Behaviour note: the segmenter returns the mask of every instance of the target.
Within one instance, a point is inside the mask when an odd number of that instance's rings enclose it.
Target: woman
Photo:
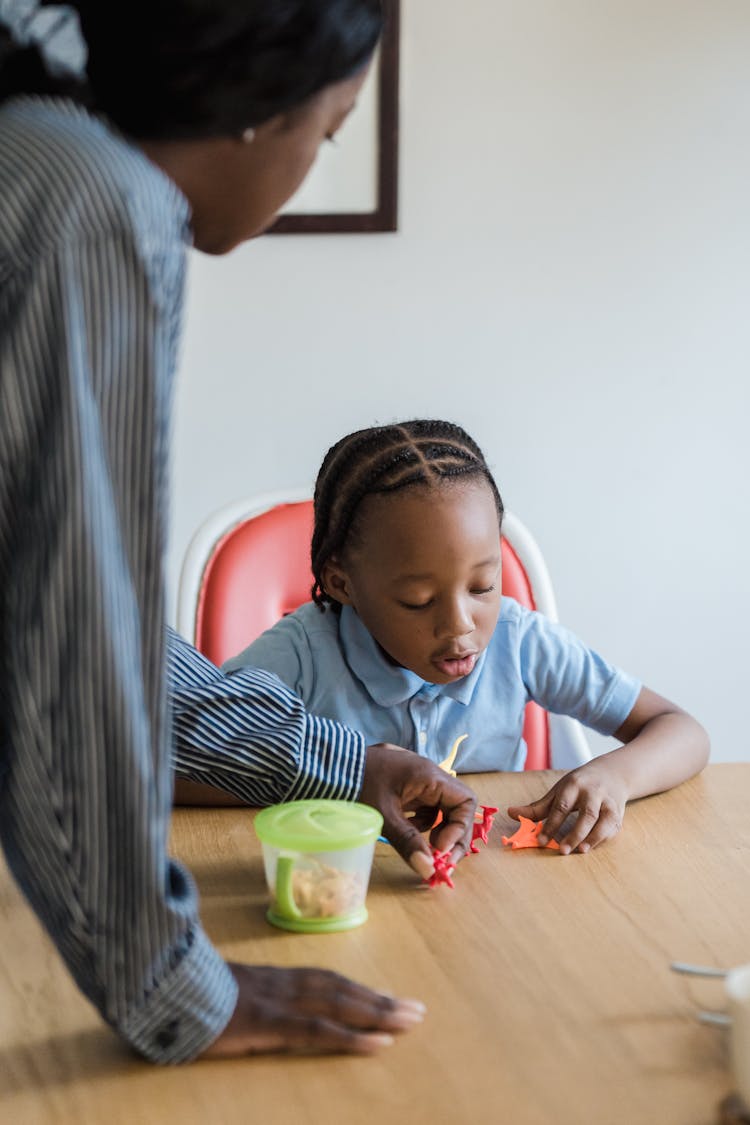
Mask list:
[[[0,565],[3,683],[0,719],[0,832],[10,866],[80,986],[110,1024],[141,1054],[157,1062],[300,1047],[370,1051],[423,1017],[416,1001],[393,1001],[328,973],[225,965],[199,927],[193,883],[165,854],[172,786],[165,701],[162,570],[168,419],[183,297],[186,245],[220,254],[262,231],[307,173],[321,142],[335,133],[356,100],[381,27],[377,0],[191,0],[153,0],[113,6],[89,1],[75,5],[89,56],[85,81],[61,70],[51,33],[36,43],[39,20],[69,33],[64,9],[28,13],[0,28]],[[474,812],[470,791],[388,748],[376,751],[385,767],[374,772],[361,736],[346,733],[348,792],[387,805],[404,855],[423,853],[426,846],[402,818],[408,802],[442,806],[447,816],[441,845],[465,849]],[[246,686],[256,716],[281,757],[300,753],[307,717],[294,695],[252,678]],[[342,728],[330,723],[305,750],[322,761],[340,745]]]

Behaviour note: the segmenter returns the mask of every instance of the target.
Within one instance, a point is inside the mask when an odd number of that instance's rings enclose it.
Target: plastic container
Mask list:
[[[263,810],[255,817],[255,831],[262,844],[265,874],[272,901],[265,916],[274,926],[298,932],[317,933],[345,930],[361,925],[368,917],[365,901],[375,843],[384,823],[381,814],[369,806],[340,800],[314,799],[273,806]]]

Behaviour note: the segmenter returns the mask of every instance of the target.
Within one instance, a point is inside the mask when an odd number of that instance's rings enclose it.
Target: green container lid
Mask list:
[[[374,841],[381,832],[383,821],[382,815],[376,810],[360,803],[331,799],[310,799],[268,807],[257,814],[254,824],[256,834],[262,842],[277,848],[306,852],[325,852],[355,848]]]

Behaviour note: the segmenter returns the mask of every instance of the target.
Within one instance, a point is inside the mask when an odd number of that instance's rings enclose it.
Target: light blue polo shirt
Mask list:
[[[251,664],[275,673],[301,697],[309,711],[363,731],[368,744],[387,741],[414,750],[438,763],[446,759],[456,738],[467,733],[454,762],[455,771],[522,770],[527,756],[522,733],[525,704],[533,699],[548,711],[568,715],[606,736],[615,732],[628,716],[639,694],[641,683],[608,663],[566,629],[507,597],[503,597],[497,626],[489,645],[468,676],[449,684],[432,684],[388,659],[351,607],[344,606],[340,614],[307,603],[263,634],[244,651],[223,666],[229,673]]]

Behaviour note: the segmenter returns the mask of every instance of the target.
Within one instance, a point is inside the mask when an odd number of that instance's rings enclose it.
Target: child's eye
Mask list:
[[[416,611],[424,609],[428,607],[432,604],[432,598],[429,601],[417,604],[400,601],[398,604],[404,609]]]
[[[486,595],[494,591],[495,585],[493,584],[486,588],[472,590],[471,593],[472,595],[477,596]]]

